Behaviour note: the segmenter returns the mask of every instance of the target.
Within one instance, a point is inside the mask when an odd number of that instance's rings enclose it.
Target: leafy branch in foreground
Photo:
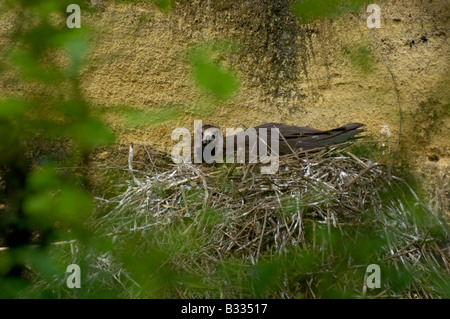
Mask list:
[[[75,238],[80,242],[89,242],[89,237],[84,224],[93,209],[92,196],[88,193],[89,185],[88,170],[90,166],[89,155],[93,146],[109,143],[113,140],[113,135],[100,121],[91,116],[81,92],[78,78],[89,43],[89,28],[67,29],[65,18],[66,8],[70,1],[45,1],[37,2],[21,1],[3,3],[7,16],[14,25],[6,40],[9,44],[1,49],[1,81],[6,85],[0,100],[0,133],[3,137],[0,144],[0,244],[8,248],[0,253],[0,273],[1,297],[28,297],[31,273],[35,273],[49,279],[59,276],[62,282],[66,265],[55,255],[50,253],[47,243]],[[57,168],[77,165],[83,169],[74,173],[62,172]],[[32,296],[37,297],[46,297],[49,291],[43,290]]]

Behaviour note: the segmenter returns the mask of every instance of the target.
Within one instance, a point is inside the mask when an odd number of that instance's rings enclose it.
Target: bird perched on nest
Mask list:
[[[350,123],[334,129],[324,131],[308,127],[303,127],[278,123],[268,123],[253,127],[259,137],[260,129],[267,129],[267,143],[270,148],[271,142],[271,129],[274,128],[278,130],[279,136],[279,155],[292,154],[293,150],[295,152],[319,149],[324,147],[342,143],[346,141],[350,138],[365,130],[360,128],[365,124],[357,123]],[[205,146],[214,140],[213,130],[208,130],[211,128],[220,128],[212,123],[205,123],[202,127],[202,144]],[[238,135],[245,135],[245,130],[236,134],[227,136],[224,139],[223,148],[225,151],[227,143],[233,142],[232,139],[234,139],[234,145],[237,145]],[[248,150],[248,138],[245,145]]]

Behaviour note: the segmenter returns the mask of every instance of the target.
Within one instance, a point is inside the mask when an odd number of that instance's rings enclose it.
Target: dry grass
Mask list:
[[[274,175],[261,175],[257,164],[218,165],[214,166],[185,164],[154,166],[145,171],[133,169],[131,156],[129,168],[130,176],[122,186],[125,190],[116,197],[98,199],[100,213],[91,222],[99,237],[112,238],[117,251],[109,256],[108,270],[123,287],[135,287],[122,295],[128,297],[149,296],[187,298],[250,298],[255,297],[278,298],[374,297],[381,298],[448,298],[449,252],[448,225],[427,208],[404,180],[395,176],[388,180],[385,166],[354,155],[345,147],[334,147],[314,153],[300,154],[280,157],[280,170]],[[131,237],[133,253],[145,257],[156,247],[164,256],[164,262],[158,267],[167,267],[179,278],[151,293],[135,280],[118,255],[130,248]],[[368,290],[364,281],[365,268],[374,262],[382,267],[384,284],[381,289]],[[255,275],[255,269],[270,268],[272,273]],[[123,281],[117,279],[117,273],[122,274]]]

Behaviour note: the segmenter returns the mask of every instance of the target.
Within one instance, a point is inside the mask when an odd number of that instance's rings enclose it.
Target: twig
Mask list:
[[[345,184],[344,183],[344,188],[348,188],[351,185],[357,180],[365,174],[371,169],[378,165],[375,163],[373,164],[372,164],[363,169],[357,176],[350,181]]]
[[[364,167],[365,167],[369,166],[360,159],[352,153],[350,151],[346,150],[345,153],[346,153],[354,159]]]
[[[261,233],[260,240],[258,246],[258,248],[256,256],[256,261],[258,261],[261,247],[263,239],[265,232],[267,217],[268,212],[267,208],[265,214],[264,218],[263,227]]]
[[[133,168],[132,166],[134,154],[134,146],[132,142],[129,148],[128,165],[129,171],[132,177],[134,182],[138,185],[140,186],[142,185],[140,181],[136,178],[133,172]]]
[[[152,170],[156,170],[156,167],[151,155],[150,154],[144,143],[142,141],[142,145],[148,157],[152,164]]]

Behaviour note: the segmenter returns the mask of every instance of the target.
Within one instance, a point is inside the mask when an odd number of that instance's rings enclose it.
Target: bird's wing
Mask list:
[[[265,124],[254,127],[256,128],[254,129],[265,128],[269,129],[274,128],[278,128],[279,132],[283,137],[287,139],[296,138],[307,135],[314,134],[322,133],[322,131],[320,130],[309,127],[300,127],[291,125],[287,125],[279,123],[267,123]],[[280,139],[282,139],[281,136]]]
[[[268,123],[254,127],[259,134],[259,129],[264,128],[268,129],[267,139],[270,143],[270,128],[278,128],[279,132],[282,136],[279,137],[280,143],[280,147],[285,147],[286,142],[290,145],[290,149],[301,149],[306,150],[344,142],[349,138],[363,131],[363,129],[357,129],[364,125],[360,123],[351,123],[334,129],[323,131],[309,127],[300,127],[282,124],[280,123]],[[247,133],[243,131],[233,135],[226,136],[223,147],[225,148],[227,144],[237,145],[237,136],[242,136]]]
[[[343,143],[350,138],[365,130],[357,128],[364,126],[360,123],[350,123],[338,128],[326,131],[320,133],[302,137],[297,141],[296,146],[297,148],[308,149],[322,147],[328,145]]]

